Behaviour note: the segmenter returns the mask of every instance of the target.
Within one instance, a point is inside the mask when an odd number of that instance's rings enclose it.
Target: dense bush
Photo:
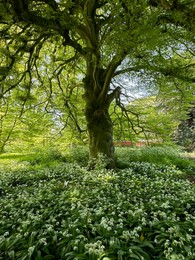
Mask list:
[[[75,259],[103,260],[154,259],[168,259],[173,260],[184,259],[191,260],[195,259],[195,186],[182,178],[181,172],[172,167],[142,162],[133,162],[129,164],[129,168],[116,171],[107,171],[102,168],[90,172],[76,164],[64,163],[35,170],[19,170],[0,174],[0,259],[4,260],[15,259],[60,259],[64,260]]]

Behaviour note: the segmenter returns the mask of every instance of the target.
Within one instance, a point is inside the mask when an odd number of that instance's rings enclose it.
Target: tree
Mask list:
[[[188,152],[193,152],[195,149],[195,108],[193,103],[192,106],[188,114],[187,113],[188,118],[186,120],[182,120],[182,121],[179,125],[176,132],[175,133],[175,139],[178,144],[183,146]]]
[[[3,99],[1,99],[0,106],[1,106],[0,119],[0,153],[3,153],[4,151],[4,149],[9,140],[11,135],[13,132],[13,130],[16,125],[18,117],[18,115],[12,114],[12,117],[8,116],[9,112],[10,105],[7,100]]]
[[[122,113],[120,107],[119,109],[113,101],[110,112],[114,127],[114,138],[116,142],[125,141],[129,141],[135,144],[141,140],[146,143],[163,142],[168,142],[173,141],[173,137],[179,124],[186,118],[186,103],[182,103],[179,96],[170,92],[166,95],[166,99],[162,96],[148,96],[144,93],[145,96],[134,99],[124,106]]]
[[[1,40],[6,46],[2,52],[1,71],[1,96],[5,95],[15,88],[19,88],[24,81],[28,82],[29,90],[33,87],[45,88],[48,99],[50,101],[53,94],[53,85],[57,83],[61,91],[65,106],[71,111],[71,118],[76,122],[74,114],[75,106],[71,100],[71,94],[76,90],[75,86],[69,86],[67,82],[62,86],[65,77],[68,82],[67,73],[71,68],[77,75],[76,80],[83,79],[79,86],[83,88],[79,92],[85,101],[85,107],[84,111],[89,139],[90,158],[97,158],[99,153],[105,154],[109,159],[108,168],[114,167],[113,127],[109,112],[110,105],[114,99],[118,99],[118,106],[122,105],[120,101],[121,89],[118,84],[112,85],[112,80],[126,73],[135,78],[140,77],[144,80],[166,77],[168,82],[174,79],[192,84],[195,80],[191,74],[191,68],[195,65],[191,61],[193,46],[193,26],[195,14],[193,1],[183,0],[115,0],[41,0],[37,1],[31,0],[0,0],[1,15],[0,16]],[[182,55],[183,51],[188,52],[190,59],[186,60],[181,64],[174,62],[174,53]],[[82,131],[78,124],[77,129]]]
[[[131,102],[128,106],[130,111],[134,112],[134,115],[138,115],[139,123],[140,127],[137,130],[137,136],[138,140],[145,140],[149,142],[153,142],[158,141],[160,142],[165,141],[170,141],[175,129],[179,123],[180,116],[182,116],[177,114],[178,109],[175,105],[174,110],[169,111],[169,107],[166,107],[164,103],[155,96],[149,96],[151,97],[140,98]],[[130,115],[132,122],[138,117]]]
[[[19,89],[15,89],[12,91],[12,95],[9,95],[5,98],[0,99],[1,110],[0,115],[0,153],[4,152],[6,146],[9,150],[10,145],[15,145],[16,150],[19,151],[22,146],[23,152],[26,147],[34,146],[34,144],[41,140],[43,145],[43,140],[46,139],[45,134],[50,140],[54,135],[54,131],[56,127],[55,121],[53,118],[53,114],[45,112],[45,104],[43,104],[44,93],[42,93],[36,89],[36,91],[32,91],[31,96],[26,97],[26,88],[21,88]]]

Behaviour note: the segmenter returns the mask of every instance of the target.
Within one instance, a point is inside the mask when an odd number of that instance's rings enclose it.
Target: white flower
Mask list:
[[[67,187],[69,182],[70,181],[64,181],[64,187]]]

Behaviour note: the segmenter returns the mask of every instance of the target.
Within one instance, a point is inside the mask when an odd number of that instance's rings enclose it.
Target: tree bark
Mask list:
[[[85,108],[85,115],[87,124],[87,128],[89,136],[89,168],[94,168],[98,158],[101,154],[107,159],[107,163],[106,168],[110,169],[115,168],[114,148],[113,139],[113,126],[112,121],[109,114],[109,109],[110,105],[114,99],[120,97],[120,89],[119,87],[112,91],[108,94],[111,78],[111,76],[114,72],[117,65],[113,61],[107,70],[100,67],[98,62],[93,63],[92,59],[87,60],[88,67],[87,74],[84,80],[84,85],[85,93],[83,96],[86,105]]]
[[[118,87],[114,90],[108,93],[110,87],[111,77],[115,70],[118,64],[118,60],[116,64],[114,60],[107,69],[101,68],[97,62],[93,63],[93,60],[89,58],[87,61],[88,67],[86,76],[84,80],[84,85],[85,93],[83,96],[86,105],[85,108],[85,115],[87,123],[87,128],[89,135],[89,155],[90,159],[89,167],[94,168],[100,154],[107,158],[107,163],[106,168],[110,169],[115,167],[114,149],[113,138],[113,126],[112,121],[109,114],[109,109],[110,105],[114,99],[120,97],[120,88]]]
[[[92,108],[88,103],[86,106],[86,115],[87,125],[89,136],[89,154],[90,160],[89,166],[90,168],[94,168],[97,161],[100,155],[103,155],[107,161],[106,164],[106,168],[110,169],[115,168],[114,150],[113,137],[113,129],[112,122],[107,109],[103,108],[104,107],[97,109]]]

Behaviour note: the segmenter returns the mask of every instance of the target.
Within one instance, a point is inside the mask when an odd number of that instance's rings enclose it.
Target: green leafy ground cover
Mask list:
[[[194,164],[185,158],[185,164],[182,158],[178,159],[181,170],[179,170],[175,159],[170,163],[162,163],[164,157],[170,157],[169,153],[165,156],[162,148],[158,148],[158,162],[145,161],[146,155],[140,157],[139,161],[129,155],[129,151],[124,149],[117,153],[118,165],[122,168],[116,171],[103,169],[101,160],[96,170],[88,171],[83,165],[87,159],[86,151],[79,150],[80,158],[76,157],[76,150],[72,156],[67,157],[59,156],[52,161],[48,154],[43,161],[37,160],[36,156],[40,159],[40,154],[32,157],[25,157],[25,163],[20,158],[19,167],[12,170],[1,168],[0,179],[0,259],[68,259],[87,259],[91,260],[100,259],[108,260],[149,259],[170,259],[174,260],[184,259],[191,260],[195,259],[195,185],[184,177],[185,168],[192,173]],[[73,163],[74,155],[79,161]],[[151,157],[152,151],[148,151],[148,157]]]

